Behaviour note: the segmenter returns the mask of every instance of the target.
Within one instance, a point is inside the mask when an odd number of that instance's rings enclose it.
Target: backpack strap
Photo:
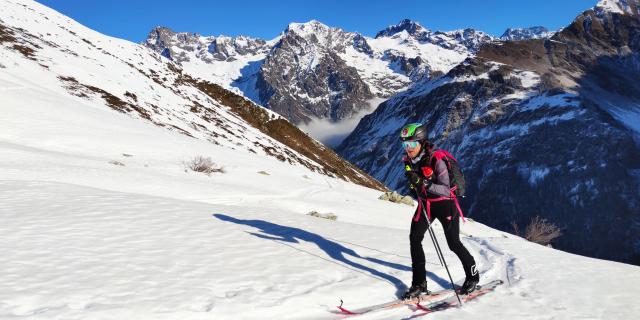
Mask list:
[[[467,222],[462,211],[458,200],[454,192],[457,187],[458,186],[454,186],[454,188],[452,188],[451,195],[448,197],[430,198],[426,198],[426,209],[428,218],[430,219],[430,211],[431,203],[433,202],[437,202],[447,200],[453,200],[456,206],[458,212],[463,222]],[[417,221],[419,220],[419,216],[415,216],[414,220]],[[421,205],[419,202],[419,208],[417,209],[421,209]]]
[[[453,200],[456,206],[458,212],[463,221],[466,222],[466,220],[460,206],[459,202],[455,193],[458,187],[459,186],[455,185],[450,188],[450,193],[449,197],[427,198],[426,203],[427,214],[430,219],[430,202],[436,202],[446,200]],[[448,151],[440,149],[433,152],[430,162],[435,168],[435,162],[439,160],[443,160],[447,164],[447,168],[451,170],[451,165],[448,159],[451,159],[457,163],[457,159],[451,155]]]
[[[457,163],[458,161],[455,157],[445,150],[439,149],[434,152],[431,157],[430,163],[433,163],[433,160],[444,160],[447,164],[448,167],[450,167],[449,161],[452,160]]]

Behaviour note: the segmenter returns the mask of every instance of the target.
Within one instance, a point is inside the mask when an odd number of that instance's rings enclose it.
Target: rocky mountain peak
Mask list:
[[[366,54],[372,54],[371,48],[367,42],[366,37],[356,32],[348,32],[338,28],[328,26],[316,20],[312,20],[305,23],[290,23],[280,39],[278,46],[290,47],[300,53],[309,53],[314,52],[314,56],[318,57],[327,51],[344,52],[347,47],[352,47],[356,50]]]
[[[174,38],[179,41],[185,43],[193,41],[201,36],[197,33],[183,32],[175,32],[167,27],[161,26],[155,26],[149,33],[147,37],[146,42],[151,44],[161,42],[166,43],[170,42],[172,38]]]
[[[182,47],[189,46],[200,36],[194,33],[177,33],[167,27],[161,26],[157,26],[150,31],[144,44],[153,50],[170,59],[176,61],[181,61],[174,59],[173,53],[170,48],[171,46]]]
[[[169,28],[161,26],[157,26],[150,31],[147,38],[143,44],[148,47],[166,57],[176,62],[181,63],[192,60],[191,53],[200,59],[207,61],[215,60],[222,61],[230,59],[234,60],[241,55],[252,55],[256,54],[265,48],[266,41],[260,39],[239,35],[241,36],[231,37],[222,35],[218,36],[203,36],[197,33],[183,32],[175,32]]]
[[[301,50],[300,52],[315,51],[319,53],[328,50],[343,52],[345,47],[354,45],[354,38],[361,36],[357,33],[347,32],[341,29],[328,26],[316,20],[312,20],[304,23],[290,23],[285,30],[280,40],[279,46],[283,45]],[[367,47],[366,42],[363,46]]]
[[[443,33],[448,35],[461,42],[465,42],[470,41],[476,42],[489,41],[493,40],[493,37],[485,32],[470,28],[465,28],[467,29],[462,29],[445,32]]]
[[[500,36],[500,40],[511,41],[509,40],[514,40],[537,39],[546,38],[554,34],[546,28],[542,26],[534,26],[527,28],[509,28]]]
[[[402,19],[398,24],[389,26],[383,30],[378,32],[374,38],[386,37],[390,37],[405,30],[409,35],[416,36],[421,36],[425,33],[429,33],[430,31],[419,24],[419,23],[409,19]]]
[[[444,48],[454,50],[460,53],[477,52],[482,44],[496,40],[492,36],[482,31],[469,28],[462,29],[444,32],[438,31],[432,34],[428,34],[421,39],[421,41],[432,43]]]
[[[241,35],[236,37],[222,36],[218,36],[209,44],[208,51],[217,58],[222,59],[226,59],[240,55],[253,55],[265,48],[266,41],[264,40]]]
[[[637,15],[639,14],[638,7],[640,7],[640,0],[601,0],[594,6],[593,10],[598,14],[611,13],[624,14]]]
[[[311,20],[304,23],[290,23],[287,27],[284,32],[286,34],[295,33],[303,37],[311,34],[324,33],[329,32],[332,28],[316,20]]]
[[[404,19],[397,24],[390,26],[376,34],[376,39],[401,37],[409,41],[417,41],[420,43],[430,43],[446,49],[453,50],[461,54],[467,54],[476,52],[483,43],[490,42],[495,40],[492,36],[484,32],[469,28],[450,31],[432,31],[422,26],[418,23],[409,19]]]
[[[167,35],[171,35],[175,33],[170,29],[170,28],[158,25],[159,26],[154,27],[149,33],[147,39],[151,39],[156,37],[158,36]]]

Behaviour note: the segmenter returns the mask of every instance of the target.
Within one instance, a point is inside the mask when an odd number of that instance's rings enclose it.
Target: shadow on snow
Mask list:
[[[396,296],[400,297],[408,287],[399,279],[391,275],[348,259],[347,257],[361,259],[387,267],[403,271],[411,271],[410,267],[399,264],[386,261],[375,258],[362,256],[353,250],[344,246],[341,244],[327,239],[317,234],[313,233],[297,228],[285,226],[261,220],[247,220],[239,219],[223,214],[213,214],[214,217],[220,220],[250,226],[256,228],[260,232],[249,232],[250,234],[263,239],[278,241],[289,243],[300,243],[301,240],[315,244],[331,258],[337,261],[345,264],[353,268],[357,271],[383,279],[393,284],[396,288]],[[432,273],[428,271],[428,277],[443,287],[448,287],[448,282]],[[291,246],[296,249],[304,251],[293,246]]]

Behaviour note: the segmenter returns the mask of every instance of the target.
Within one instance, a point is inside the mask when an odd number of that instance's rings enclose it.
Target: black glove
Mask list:
[[[414,171],[405,171],[405,175],[408,183],[409,188],[415,190],[420,190],[422,186],[423,183],[423,179],[421,178],[419,174]]]
[[[412,189],[417,190],[421,190],[423,186],[427,189],[429,188],[432,183],[431,178],[427,179],[422,178],[417,172],[413,171],[405,171],[405,175],[407,179],[409,188]]]

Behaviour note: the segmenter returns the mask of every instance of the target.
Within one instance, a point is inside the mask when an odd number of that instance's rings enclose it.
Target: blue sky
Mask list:
[[[417,21],[429,29],[442,31],[471,27],[498,36],[508,27],[524,27],[539,25],[555,30],[571,22],[575,16],[594,5],[598,0],[451,0],[439,1],[427,0],[383,1],[373,0],[363,1],[335,0],[319,1],[315,0],[245,1],[199,1],[191,0],[173,1],[121,0],[99,1],[77,0],[36,0],[97,31],[113,36],[139,42],[145,39],[148,32],[156,25],[166,26],[176,31],[196,32],[205,35],[245,35],[267,39],[275,38],[291,22],[304,22],[315,19],[328,25],[373,36],[378,31],[405,18]]]

